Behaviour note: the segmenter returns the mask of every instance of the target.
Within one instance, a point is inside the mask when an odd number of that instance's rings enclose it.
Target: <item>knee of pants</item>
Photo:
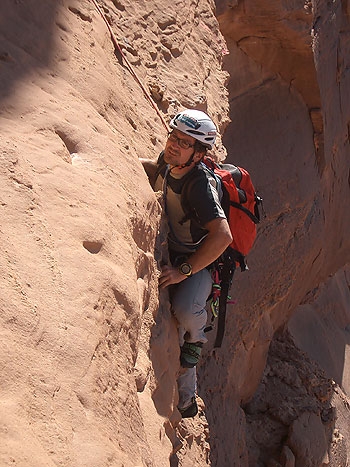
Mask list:
[[[184,305],[180,306],[175,302],[172,306],[172,310],[176,318],[179,323],[185,330],[190,332],[193,329],[198,329],[202,327],[206,323],[207,319],[207,313],[205,309],[201,305],[195,304],[188,304],[188,306]]]
[[[210,292],[211,288],[210,286],[209,292],[200,290],[200,293],[187,286],[190,284],[184,284],[184,286],[178,288],[172,299],[172,310],[179,323],[187,328],[187,326],[194,322],[200,322],[206,319],[206,312],[205,308],[206,304],[206,300]]]
[[[204,342],[207,340],[203,335],[203,331],[205,327],[207,319],[207,313],[205,309],[207,299],[211,291],[212,283],[210,274],[207,270],[203,270],[181,283],[180,283],[172,297],[172,310],[181,327],[190,334],[191,339],[200,340]]]

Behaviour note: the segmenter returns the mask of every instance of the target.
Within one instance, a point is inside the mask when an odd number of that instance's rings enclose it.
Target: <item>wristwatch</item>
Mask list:
[[[188,277],[192,276],[192,266],[188,263],[184,262],[186,263],[182,263],[179,267],[179,272],[184,275]]]

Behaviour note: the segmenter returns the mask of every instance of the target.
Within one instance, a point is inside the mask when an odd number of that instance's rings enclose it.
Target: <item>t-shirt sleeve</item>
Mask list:
[[[210,175],[206,176],[203,172],[203,176],[199,177],[192,185],[189,190],[188,199],[191,211],[194,211],[197,219],[201,226],[203,227],[212,220],[218,218],[226,218],[225,214],[221,206],[220,201],[216,179]]]

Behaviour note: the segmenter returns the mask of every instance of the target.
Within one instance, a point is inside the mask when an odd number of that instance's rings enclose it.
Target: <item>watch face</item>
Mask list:
[[[180,270],[182,274],[187,275],[191,274],[192,269],[191,265],[187,263],[183,263],[180,267]]]

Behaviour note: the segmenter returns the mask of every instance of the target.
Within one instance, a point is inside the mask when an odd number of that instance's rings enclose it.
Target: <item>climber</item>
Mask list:
[[[213,121],[202,111],[187,109],[177,114],[170,122],[170,132],[164,148],[157,162],[147,159],[140,159],[155,191],[163,190],[164,207],[169,228],[168,241],[170,264],[162,267],[159,282],[160,289],[168,287],[172,312],[177,320],[179,333],[181,370],[177,381],[179,396],[178,409],[183,418],[194,417],[198,412],[196,397],[196,368],[203,345],[207,340],[204,333],[207,319],[206,302],[211,292],[212,286],[210,266],[225,250],[232,240],[229,226],[220,202],[220,192],[215,179],[198,165],[208,150],[212,148],[215,142],[217,131]],[[188,179],[196,176],[196,182],[191,184],[190,191],[187,195],[190,203],[191,216],[186,215],[181,204],[181,191]]]

